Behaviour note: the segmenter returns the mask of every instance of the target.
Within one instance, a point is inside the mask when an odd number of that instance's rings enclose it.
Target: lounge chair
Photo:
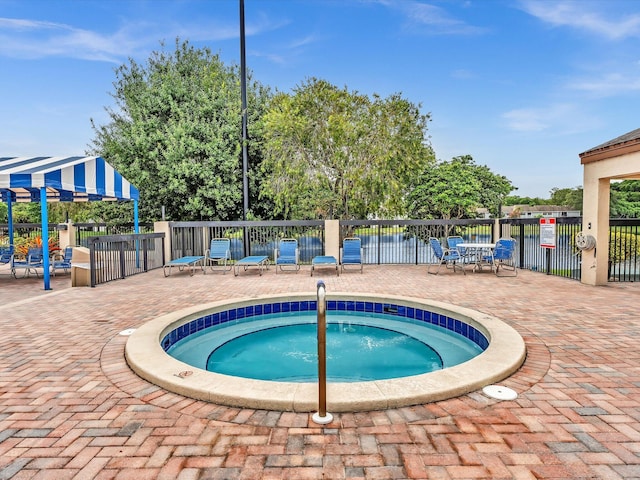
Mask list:
[[[464,274],[466,274],[462,264],[462,259],[456,250],[452,250],[443,247],[438,239],[434,237],[429,238],[429,243],[432,249],[435,259],[436,257],[438,269],[433,273],[430,268],[435,264],[429,264],[427,268],[427,273],[432,274],[438,274],[443,263],[447,269],[453,269],[454,273],[456,268],[460,268]]]
[[[311,268],[311,276],[313,276],[315,269],[321,267],[330,267],[335,269],[337,276],[339,276],[339,272],[338,263],[335,257],[331,256],[322,255],[320,256],[316,256],[312,259]]]
[[[356,237],[348,237],[343,240],[343,245],[341,249],[341,268],[343,272],[347,266],[359,266],[361,274],[363,270],[363,253],[361,243],[361,239]]]
[[[509,272],[513,272],[513,276],[517,276],[517,270],[515,262],[515,249],[516,241],[511,238],[501,238],[496,242],[495,246],[490,255],[483,256],[483,260],[490,263],[495,269],[496,276],[501,276],[499,274],[500,268]]]
[[[269,257],[265,255],[255,255],[251,256],[245,257],[237,261],[234,265],[234,275],[238,276],[241,267],[246,271],[251,267],[257,267],[259,271],[259,275],[262,276],[263,270],[268,269],[269,267]]]
[[[278,272],[278,265],[282,271],[286,268],[289,268],[297,272],[300,268],[299,261],[299,254],[298,241],[295,239],[281,239],[278,247],[274,251],[274,256],[276,275]]]
[[[215,266],[221,267],[224,274],[226,271],[231,270],[232,266],[227,263],[231,261],[230,239],[226,238],[215,238],[211,240],[210,247],[205,254],[204,271],[206,275],[206,268],[208,265],[213,272]]]
[[[51,273],[55,276],[57,271],[62,270],[65,274],[71,271],[71,265],[73,250],[73,246],[66,246],[63,253],[57,252],[52,256],[52,260],[50,266]]]
[[[27,255],[22,258],[16,258],[15,253],[11,266],[11,271],[14,277],[17,278],[17,270],[22,269],[26,270],[23,277],[26,277],[30,275],[32,271],[39,277],[38,268],[44,269],[44,260],[42,247],[33,247],[28,249]]]
[[[205,256],[185,256],[175,259],[168,262],[163,266],[163,271],[165,278],[171,275],[173,267],[177,267],[180,272],[184,271],[186,267],[191,277],[193,276],[197,267],[199,268],[206,274],[204,263]]]

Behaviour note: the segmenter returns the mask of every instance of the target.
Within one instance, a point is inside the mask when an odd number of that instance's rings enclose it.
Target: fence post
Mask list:
[[[494,243],[502,236],[501,234],[500,219],[495,217],[492,230],[492,243]]]
[[[325,239],[324,254],[326,255],[335,257],[339,262],[340,258],[340,227],[339,220],[325,220],[324,230],[325,234]]]
[[[520,268],[524,268],[525,242],[525,225],[521,223],[519,226],[520,226],[519,238],[520,240],[519,257],[519,264]]]
[[[150,244],[150,240],[146,238],[142,240],[143,260],[143,271],[146,272],[148,271],[148,251]]]
[[[120,240],[119,245],[119,256],[120,256],[119,260],[120,266],[121,278],[124,279],[126,278],[125,252],[125,242]]]
[[[89,253],[90,275],[90,286],[95,287],[97,283],[96,280],[96,259],[95,242],[90,240],[89,245]]]
[[[64,224],[66,228],[58,231],[59,237],[59,246],[61,250],[69,246],[77,245],[76,240],[76,228],[73,222],[69,221]]]
[[[381,243],[382,237],[382,226],[383,225],[379,224],[377,230],[377,262],[378,266],[380,263],[381,255],[382,241]]]
[[[154,222],[153,227],[154,233],[164,233],[165,235],[164,239],[168,239],[168,241],[163,241],[163,265],[165,258],[171,259],[171,232],[172,228],[170,222],[160,221],[162,222]]]

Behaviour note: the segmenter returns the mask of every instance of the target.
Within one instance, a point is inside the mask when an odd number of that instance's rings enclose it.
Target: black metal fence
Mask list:
[[[428,237],[437,237],[443,242],[448,235],[458,235],[471,242],[495,242],[492,219],[473,219],[465,220],[340,220],[340,240],[350,236],[356,236],[362,239],[365,264],[428,264],[434,261],[433,254],[428,244]],[[275,222],[171,222],[172,259],[187,255],[202,255],[212,238],[225,237],[232,239],[232,260],[248,255],[272,255],[278,239],[291,237],[300,239],[301,263],[309,263],[314,256],[323,254],[325,245],[323,221],[281,221]],[[501,219],[500,226],[503,236],[510,236],[517,240],[516,261],[518,268],[579,280],[581,273],[581,253],[575,246],[575,235],[582,230],[582,217],[556,217],[556,248],[550,249],[540,247],[540,222],[539,218],[523,219]],[[627,282],[640,280],[640,219],[610,219],[609,281]]]
[[[609,254],[609,281],[628,282],[640,281],[640,219],[610,219]]]
[[[231,242],[231,254],[232,260],[237,260],[250,255],[266,255],[273,259],[273,254],[279,240],[283,238],[296,238],[299,244],[300,254],[300,262],[304,264],[310,263],[314,256],[323,255],[325,242],[324,233],[324,221],[240,221],[236,222],[170,222],[171,240],[171,251],[172,259],[193,255],[203,255],[208,248],[212,239],[217,238],[229,238]]]
[[[469,242],[489,242],[493,240],[492,235],[494,220],[490,219],[472,220],[360,220],[340,221],[340,235],[341,239],[354,236],[361,238],[363,251],[363,263],[368,264],[427,264],[434,262],[433,253],[428,242],[430,237],[443,239],[451,235],[459,235]]]
[[[575,235],[582,230],[582,217],[557,217],[556,222],[556,248],[540,248],[540,224],[538,218],[516,219],[504,219],[500,221],[503,232],[507,231],[512,238],[516,239],[516,259],[518,268],[527,269],[578,280],[580,279],[581,259],[580,251],[575,247],[574,241]]]
[[[39,223],[17,223],[13,225],[13,230],[14,238],[33,238],[42,236],[42,225]],[[57,237],[59,231],[67,228],[66,224],[60,224],[50,223],[48,226],[49,237]],[[0,225],[0,238],[8,238],[9,234],[9,225],[5,223]]]
[[[164,252],[164,233],[152,233],[150,234],[111,235],[96,236],[87,238],[87,244],[89,249],[91,280],[91,287],[117,279],[122,279],[135,274],[162,267],[165,263]]]
[[[75,241],[77,246],[88,246],[87,238],[102,235],[122,235],[135,233],[134,230],[134,223],[111,224],[103,223],[77,223],[74,224],[76,231],[76,239]],[[153,233],[153,223],[139,223],[139,233]]]
[[[279,240],[283,238],[295,238],[299,240],[301,264],[309,264],[313,257],[324,254],[325,248],[324,221],[238,221],[234,222],[170,222],[171,259],[191,255],[203,255],[213,238],[227,238],[231,240],[232,259],[237,260],[249,255],[266,255],[272,258]],[[460,235],[467,241],[494,242],[492,219],[469,220],[362,220],[340,221],[340,240],[350,236],[357,236],[362,239],[365,264],[426,264],[434,261],[428,242],[428,237],[436,237],[443,241],[449,235]],[[582,230],[582,217],[556,217],[556,249],[540,248],[540,219],[500,219],[502,235],[516,238],[516,263],[519,268],[580,280],[581,254],[575,245],[575,235]],[[76,244],[90,247],[91,241],[96,252],[101,252],[102,273],[95,272],[97,284],[127,275],[131,272],[145,271],[164,265],[163,249],[148,237],[143,248],[140,237],[134,242],[132,223],[117,226],[92,223],[76,225]],[[640,219],[610,219],[609,258],[609,282],[629,282],[640,281]],[[14,237],[22,240],[41,236],[41,224],[14,224]],[[55,239],[66,225],[49,224],[49,237]],[[8,224],[0,224],[0,240],[8,236]],[[140,223],[141,231],[151,232],[153,224]],[[110,253],[123,251],[124,267],[122,258],[109,258]]]

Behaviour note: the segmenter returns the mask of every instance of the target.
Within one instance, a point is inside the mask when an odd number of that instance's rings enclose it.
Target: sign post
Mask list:
[[[548,275],[552,272],[550,270],[551,256],[551,250],[556,248],[556,218],[544,218],[540,218],[540,247],[546,249],[546,272]]]

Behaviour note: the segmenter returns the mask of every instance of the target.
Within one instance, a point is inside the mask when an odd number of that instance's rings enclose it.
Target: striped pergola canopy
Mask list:
[[[0,200],[8,204],[9,244],[14,244],[12,213],[12,204],[19,202],[41,202],[42,244],[44,259],[44,290],[50,290],[48,224],[47,202],[68,201],[131,200],[134,205],[134,232],[139,233],[138,214],[138,206],[139,192],[135,187],[101,157],[73,156],[75,157],[0,157]]]
[[[41,188],[46,187],[47,202],[66,201],[134,200],[138,200],[139,192],[135,187],[101,157],[73,156],[75,157],[0,157],[0,194],[3,202],[41,202]]]

